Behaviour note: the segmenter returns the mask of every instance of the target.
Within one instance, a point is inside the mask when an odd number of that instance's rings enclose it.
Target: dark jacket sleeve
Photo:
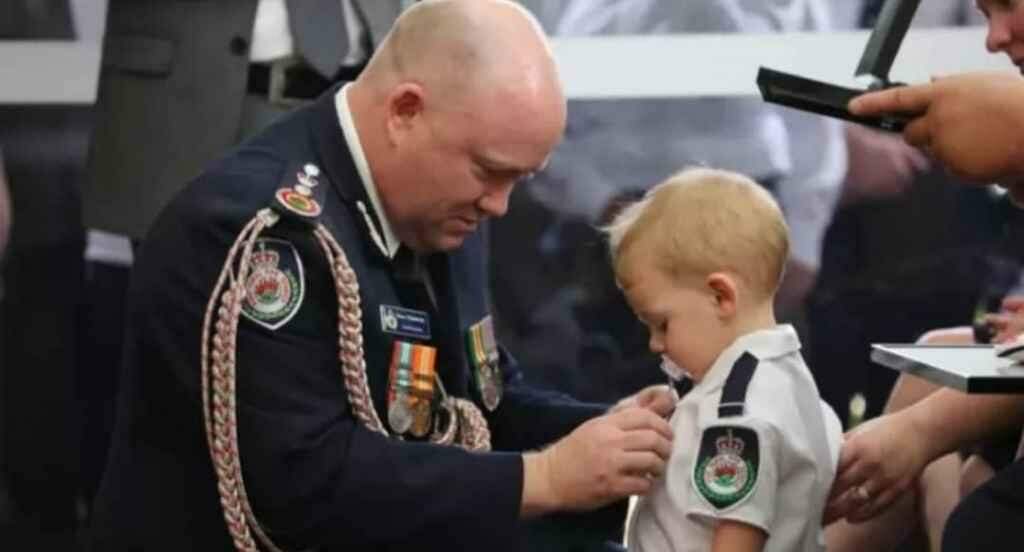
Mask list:
[[[503,550],[516,540],[522,485],[522,462],[520,454],[504,453],[475,454],[449,447],[403,442],[370,432],[353,419],[338,361],[337,304],[332,278],[323,255],[307,229],[275,227],[268,234],[293,243],[305,266],[305,294],[295,318],[274,331],[242,318],[238,326],[237,387],[239,442],[244,479],[257,518],[280,543],[303,548],[321,546],[351,550],[449,550],[452,542],[474,542],[474,548]],[[150,256],[141,278],[147,280],[150,316],[161,319],[153,339],[166,342],[160,354],[179,357],[170,363],[181,385],[195,390],[198,404],[199,335],[204,309],[230,245],[253,213],[251,175],[221,175],[216,178],[217,195],[194,192],[178,203],[150,237],[149,250],[161,252]],[[200,181],[192,186],[197,189],[214,183]]]
[[[502,347],[501,352],[502,371],[505,384],[505,392],[501,403],[490,419],[495,449],[520,451],[540,448],[557,440],[571,432],[582,423],[605,413],[610,405],[594,403],[584,403],[558,392],[533,388],[526,384],[518,364],[509,352]]]

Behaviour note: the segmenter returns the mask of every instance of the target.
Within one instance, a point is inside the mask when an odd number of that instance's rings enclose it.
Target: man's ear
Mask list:
[[[394,144],[402,140],[421,120],[425,104],[425,92],[422,86],[416,83],[406,82],[395,87],[388,96],[387,103],[387,123],[389,139]]]
[[[716,272],[707,276],[705,284],[712,295],[715,310],[720,319],[731,319],[735,314],[737,310],[738,292],[738,288],[734,279],[728,274],[721,272]]]

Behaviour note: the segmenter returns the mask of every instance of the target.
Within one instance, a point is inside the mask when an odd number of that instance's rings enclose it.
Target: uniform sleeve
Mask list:
[[[768,424],[750,417],[716,419],[702,430],[699,447],[690,471],[690,484],[687,489],[689,495],[687,503],[691,505],[686,514],[691,520],[712,525],[721,520],[739,521],[769,531],[774,519],[778,491],[780,448],[776,431]]]
[[[291,285],[302,282],[302,289],[291,288],[286,298],[280,290],[287,286],[278,272],[247,283],[253,292],[265,294],[265,309],[286,308],[288,296],[299,300],[296,313],[277,329],[243,316],[238,326],[237,373],[237,414],[241,462],[246,488],[256,516],[278,543],[291,549],[399,550],[446,549],[454,542],[474,542],[482,549],[508,549],[516,539],[522,488],[522,462],[520,454],[471,453],[452,447],[406,442],[371,432],[354,419],[338,361],[337,300],[325,258],[307,230],[276,227],[267,235],[292,245],[302,263],[301,275],[293,268]],[[206,213],[184,223],[182,243],[191,244],[191,251],[183,251],[149,270],[157,282],[155,295],[167,295],[153,306],[176,317],[188,312],[182,328],[201,328],[202,311],[228,247],[246,217],[227,203],[201,200],[187,208]],[[192,388],[198,385],[198,357],[176,365],[182,382]],[[178,343],[199,346],[199,342],[166,336]],[[284,252],[276,260],[284,265]],[[239,196],[247,191],[239,185]]]

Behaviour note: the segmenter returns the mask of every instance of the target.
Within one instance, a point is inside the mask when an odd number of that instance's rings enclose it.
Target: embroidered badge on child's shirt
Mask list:
[[[716,509],[723,510],[736,505],[751,495],[757,484],[759,468],[759,445],[757,433],[750,428],[731,425],[709,427],[704,430],[698,455],[693,470],[693,484],[701,496],[705,499]]]

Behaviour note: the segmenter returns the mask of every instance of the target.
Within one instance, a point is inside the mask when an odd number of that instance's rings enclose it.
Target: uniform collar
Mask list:
[[[356,169],[374,215],[379,222],[381,231],[379,236],[374,236],[375,241],[379,239],[383,242],[378,245],[389,259],[394,259],[400,243],[394,233],[393,228],[381,204],[375,183],[366,158],[351,112],[347,97],[347,92],[352,83],[346,83],[333,97],[339,123]],[[364,211],[364,216],[374,230],[369,213]],[[366,209],[361,204],[360,210]]]
[[[800,350],[801,346],[795,329],[789,323],[768,329],[760,330],[743,335],[734,340],[728,347],[721,352],[701,381],[695,388],[712,390],[723,385],[733,365],[744,352],[748,352],[759,360],[766,360],[780,357]]]

